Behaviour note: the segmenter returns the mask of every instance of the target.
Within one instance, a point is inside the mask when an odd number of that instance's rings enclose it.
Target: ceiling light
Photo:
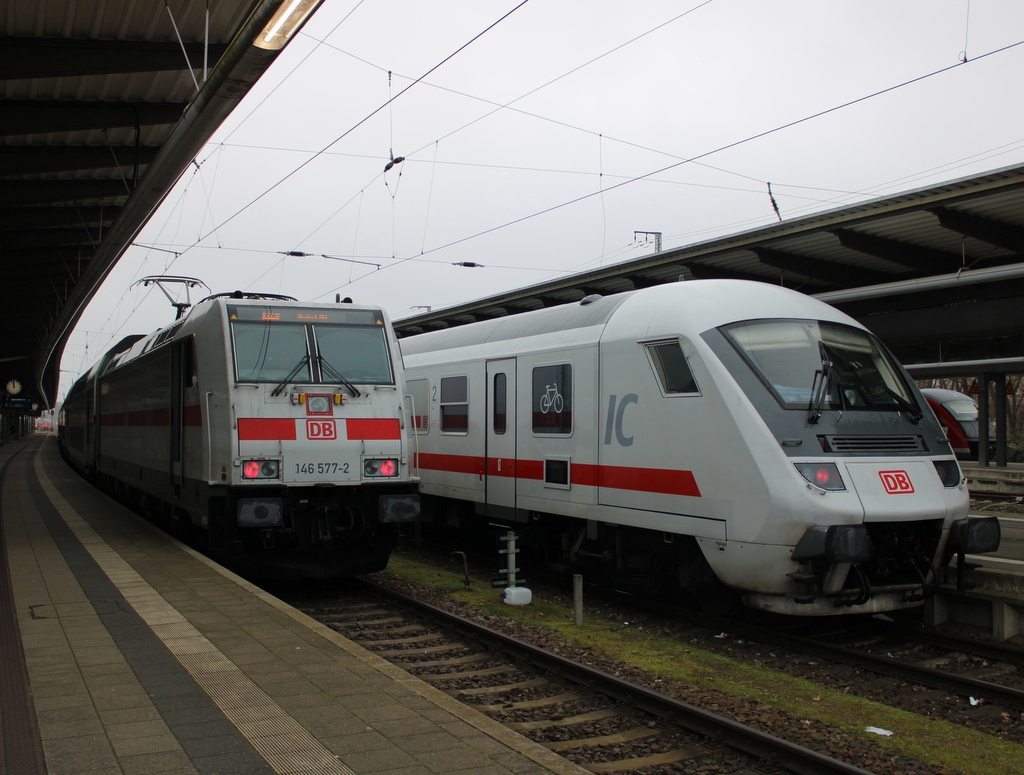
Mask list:
[[[322,0],[285,0],[266,26],[253,42],[256,47],[273,50],[281,49],[301,26],[312,12],[318,7]]]

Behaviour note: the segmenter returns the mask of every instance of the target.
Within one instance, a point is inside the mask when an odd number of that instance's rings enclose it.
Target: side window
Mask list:
[[[664,393],[669,394],[698,394],[699,390],[680,345],[676,340],[664,342],[649,343],[645,346]]]
[[[185,387],[194,387],[197,383],[197,363],[194,337],[190,335],[182,344],[182,367],[183,383]]]
[[[407,381],[407,391],[412,399],[412,409],[413,413],[412,426],[415,432],[419,434],[425,434],[429,432],[429,398],[428,381],[424,379],[416,379]]]
[[[572,367],[568,363],[534,368],[532,375],[532,406],[533,432],[539,434],[568,434],[572,432]]]
[[[460,433],[464,434],[468,432],[468,378],[464,376],[442,378],[440,382],[440,428],[442,432]]]
[[[493,432],[498,435],[505,434],[507,429],[507,375],[504,373],[497,373],[494,375],[493,390],[493,414],[492,418]]]

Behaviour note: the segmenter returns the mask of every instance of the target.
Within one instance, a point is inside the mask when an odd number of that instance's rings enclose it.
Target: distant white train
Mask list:
[[[72,466],[173,533],[195,543],[225,565],[259,577],[347,576],[384,569],[395,544],[399,524],[419,518],[417,481],[411,470],[410,434],[401,391],[401,360],[391,324],[380,308],[366,305],[303,303],[281,296],[235,292],[206,298],[181,319],[149,336],[131,336],[116,345],[72,387],[60,411],[60,450]]]
[[[466,529],[480,522],[511,526],[554,565],[577,568],[614,584],[650,590],[689,589],[711,607],[738,593],[747,606],[784,613],[811,615],[892,610],[921,604],[953,554],[994,551],[1000,540],[997,520],[969,518],[966,484],[945,436],[912,381],[877,339],[849,316],[804,295],[768,284],[718,279],[667,284],[400,339],[413,408],[424,509],[436,522]]]

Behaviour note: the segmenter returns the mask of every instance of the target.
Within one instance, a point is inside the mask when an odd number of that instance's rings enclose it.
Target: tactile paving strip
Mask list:
[[[307,731],[284,711],[155,590],[83,520],[54,487],[37,457],[36,471],[42,490],[70,529],[131,606],[226,716],[274,770],[282,775],[299,771],[327,775],[356,775],[353,771],[341,762]]]
[[[10,580],[2,513],[0,511],[0,772],[28,775],[41,775],[46,772],[41,746],[28,688],[28,683]],[[0,472],[0,483],[6,475],[10,457]]]

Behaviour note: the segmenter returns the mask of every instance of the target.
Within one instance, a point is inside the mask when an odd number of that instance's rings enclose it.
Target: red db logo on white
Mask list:
[[[880,471],[879,475],[884,487],[885,491],[890,494],[910,494],[916,492],[908,474],[904,471]]]
[[[335,420],[306,420],[306,426],[307,438],[310,440],[336,440],[337,436]]]

